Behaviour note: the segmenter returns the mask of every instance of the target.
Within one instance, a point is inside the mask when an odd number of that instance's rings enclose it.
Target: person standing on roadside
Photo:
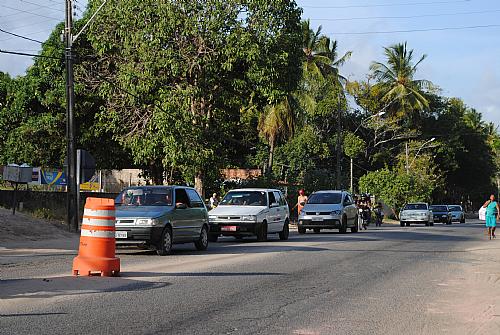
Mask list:
[[[489,239],[496,238],[495,234],[496,226],[496,218],[500,219],[500,208],[498,204],[495,200],[494,194],[490,195],[490,199],[484,203],[483,208],[486,208],[486,226],[488,229],[488,233]]]
[[[213,193],[212,197],[209,200],[211,209],[212,209],[218,206],[219,202],[219,200],[217,196],[217,193]]]
[[[308,199],[309,198],[305,195],[305,191],[302,189],[300,189],[298,198],[297,203],[293,208],[292,210],[296,208],[297,206],[298,212],[298,218],[300,215],[302,210],[306,203]]]

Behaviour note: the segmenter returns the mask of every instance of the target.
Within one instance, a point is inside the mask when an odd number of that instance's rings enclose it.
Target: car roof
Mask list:
[[[192,187],[175,185],[144,185],[140,186],[134,186],[126,187],[123,189],[128,189],[145,188],[181,188],[192,189]]]
[[[322,190],[313,192],[314,193],[344,193],[347,191],[337,190]]]
[[[422,202],[410,202],[412,203],[407,203],[407,205],[428,205],[428,203]]]
[[[259,188],[242,188],[238,189],[234,189],[229,191],[229,192],[236,191],[249,191],[266,192],[277,191],[281,192],[281,191],[277,189]]]

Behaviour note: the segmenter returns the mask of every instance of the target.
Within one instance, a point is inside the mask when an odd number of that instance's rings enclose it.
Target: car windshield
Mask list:
[[[435,211],[436,212],[447,212],[448,210],[447,206],[442,206],[436,205],[438,206],[431,206],[431,210]]]
[[[219,205],[247,206],[267,206],[267,201],[266,192],[262,191],[232,191],[227,193]]]
[[[404,208],[404,210],[427,210],[427,205],[425,204],[407,204]]]
[[[122,191],[115,200],[115,205],[118,206],[172,206],[172,188],[133,187],[135,188],[129,188]]]
[[[310,204],[339,204],[341,203],[342,195],[341,193],[313,193],[309,198],[307,203]]]
[[[449,210],[452,211],[462,211],[462,210],[461,206],[449,206]]]

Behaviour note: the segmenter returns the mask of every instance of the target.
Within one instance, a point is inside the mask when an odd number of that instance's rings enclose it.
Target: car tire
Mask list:
[[[157,248],[157,254],[161,256],[171,255],[172,251],[172,247],[173,241],[172,231],[170,227],[165,227],[165,228],[162,234],[161,240]]]
[[[207,249],[209,240],[208,239],[208,229],[206,225],[204,225],[201,230],[199,239],[194,242],[195,246],[198,251],[202,251]]]
[[[446,223],[446,225],[452,225],[452,221],[450,220],[449,219]]]
[[[343,234],[347,233],[347,219],[344,215],[342,218],[341,225],[341,227],[339,229],[339,233]]]
[[[466,223],[466,221],[465,217],[461,219],[460,222],[461,223]]]
[[[359,229],[358,224],[358,216],[356,216],[354,221],[355,225],[352,227],[351,228],[351,233],[357,233],[359,231],[358,227]]]
[[[256,233],[258,242],[263,242],[267,241],[267,224],[266,222],[262,222],[258,227],[257,234]]]
[[[401,227],[405,227],[405,222],[404,221],[400,221],[400,225]]]
[[[406,227],[410,227],[410,223],[408,222],[406,222]]]
[[[430,226],[434,226],[434,222],[430,222],[429,224]]]
[[[279,236],[280,240],[288,240],[289,236],[289,226],[288,221],[286,221],[281,232],[279,232]]]
[[[219,235],[217,234],[209,234],[208,237],[208,241],[214,243],[218,241]]]
[[[300,226],[298,226],[298,233],[301,234],[306,234],[306,228],[304,228]]]

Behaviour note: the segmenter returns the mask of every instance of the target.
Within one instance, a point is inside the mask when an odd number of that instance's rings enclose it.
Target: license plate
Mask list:
[[[314,217],[313,216],[312,221],[319,222],[323,221],[323,218],[321,217]]]
[[[126,240],[127,236],[127,232],[125,231],[115,231],[115,238],[125,238]]]
[[[234,232],[238,229],[237,228],[236,226],[221,226],[221,231],[225,231]]]

